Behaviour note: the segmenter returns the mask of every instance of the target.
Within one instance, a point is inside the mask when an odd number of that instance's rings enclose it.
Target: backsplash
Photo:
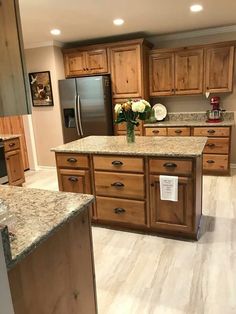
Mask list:
[[[169,112],[166,118],[164,119],[167,121],[203,121],[207,120],[207,117],[206,112]],[[232,111],[228,111],[226,112],[222,112],[224,121],[225,120],[234,120],[234,112]]]

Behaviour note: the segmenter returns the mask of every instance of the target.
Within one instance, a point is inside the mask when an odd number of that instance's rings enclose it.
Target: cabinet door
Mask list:
[[[232,90],[233,75],[234,57],[234,46],[227,46],[225,47],[218,47],[206,48],[205,53],[205,90],[209,92],[231,92]]]
[[[142,97],[142,85],[141,56],[140,45],[131,45],[129,46],[114,48],[110,48],[111,58],[111,69],[112,85],[113,97],[115,98],[138,97]]]
[[[90,182],[89,171],[85,170],[76,170],[64,169],[60,169],[58,170],[59,182],[59,187],[60,191],[68,192],[81,193],[86,193],[90,194],[91,190],[90,186]]]
[[[24,172],[23,165],[22,161],[21,154],[20,150],[16,150],[14,151],[10,151],[5,154],[7,169],[8,178],[10,186],[11,185],[20,185],[24,182],[25,182]]]
[[[86,67],[88,70],[90,74],[107,73],[108,69],[107,64],[107,56],[106,49],[100,49],[96,50],[86,51]]]
[[[184,51],[186,50],[180,51],[175,53],[175,94],[197,94],[202,93],[203,89],[203,49],[197,49],[195,50],[190,50]]]
[[[174,92],[174,54],[172,53],[158,53],[151,55],[149,59],[149,72],[150,96],[168,95],[172,95]]]
[[[193,223],[192,219],[193,215],[193,186],[192,179],[187,177],[179,177],[178,188],[178,201],[176,202],[161,200],[160,197],[160,189],[159,176],[151,175],[150,178],[150,195],[151,217],[151,227],[158,230],[167,232],[170,231],[191,232],[193,228]]]
[[[77,51],[79,52],[69,53],[64,55],[65,70],[65,74],[68,78],[68,76],[74,77],[72,76],[77,76],[86,74],[88,72],[86,69],[86,54],[85,52],[81,52]]]

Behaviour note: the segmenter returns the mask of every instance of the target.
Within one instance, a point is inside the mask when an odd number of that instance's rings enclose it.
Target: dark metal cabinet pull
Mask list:
[[[207,163],[212,164],[216,162],[213,160],[207,160]]]
[[[124,187],[125,185],[123,183],[119,182],[115,182],[111,184],[111,186],[118,187]]]
[[[210,143],[208,144],[205,145],[211,148],[215,147],[215,144],[213,143]]]
[[[73,163],[77,162],[77,159],[75,158],[68,158],[67,161]]]
[[[152,132],[155,134],[157,134],[161,131],[157,130],[154,130]]]
[[[122,166],[123,164],[124,163],[118,160],[114,160],[113,162],[112,160],[112,165],[117,166]]]
[[[207,131],[209,134],[214,134],[215,132],[215,130],[211,129]]]
[[[12,147],[16,145],[15,143],[9,143],[9,147]]]
[[[181,134],[182,132],[182,130],[178,130],[180,129],[176,130],[175,131],[176,134]]]
[[[120,214],[125,212],[127,211],[123,208],[114,208],[115,215],[116,214]]]
[[[166,163],[162,166],[169,168],[175,168],[178,166],[174,163],[169,163],[171,162],[167,163],[169,162]]]
[[[68,180],[72,182],[77,182],[78,180],[78,178],[73,176],[71,177],[69,177]]]

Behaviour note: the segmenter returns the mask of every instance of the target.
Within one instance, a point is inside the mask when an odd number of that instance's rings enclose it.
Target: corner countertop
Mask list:
[[[44,241],[59,228],[75,216],[80,214],[95,198],[91,195],[43,190],[18,187],[0,186],[0,218],[3,211],[8,220],[5,222],[0,220],[0,236],[2,235],[5,256],[7,268],[10,269],[36,248],[40,243]],[[13,233],[13,237],[10,236],[10,241],[8,230],[5,225],[9,224],[9,231]]]
[[[4,140],[3,141],[12,139],[17,138],[21,136],[20,134],[0,134],[0,140]]]
[[[181,157],[196,157],[201,155],[207,140],[207,137],[155,137],[137,136],[135,142],[136,143],[126,143],[126,137],[122,136],[89,136],[57,147],[50,150],[59,153],[77,153],[119,155],[144,156]]]
[[[216,123],[211,123],[204,121],[197,121],[191,120],[187,121],[178,121],[166,120],[168,121],[163,121],[151,123],[146,123],[145,122],[144,127],[189,127],[193,126],[198,127],[204,126],[205,127],[220,127],[233,126],[234,124],[234,120],[224,120],[220,122]]]

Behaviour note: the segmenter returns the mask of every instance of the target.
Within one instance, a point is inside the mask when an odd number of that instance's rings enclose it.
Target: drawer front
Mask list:
[[[96,199],[97,207],[97,215],[98,219],[109,221],[120,222],[138,225],[145,225],[145,201],[138,201],[121,199],[101,197],[99,195]]]
[[[228,155],[220,155],[204,154],[203,157],[203,170],[210,171],[219,171],[219,172],[228,170]]]
[[[143,200],[145,196],[144,181],[144,175],[138,174],[111,173],[107,172],[103,172],[95,171],[95,183],[96,195],[105,196],[111,196],[123,198],[139,199]]]
[[[149,162],[150,172],[152,173],[165,174],[170,174],[175,175],[173,174],[184,175],[192,175],[192,161],[190,160],[186,160],[166,159],[150,159]]]
[[[203,152],[205,153],[212,154],[210,153],[223,154],[228,154],[229,152],[229,138],[210,138],[208,139]]]
[[[94,169],[97,170],[108,170],[115,171],[140,172],[144,172],[144,162],[142,158],[133,158],[120,156],[94,156],[93,159],[94,165]]]
[[[167,129],[165,128],[145,128],[145,135],[148,136],[167,136]]]
[[[14,150],[16,150],[20,149],[20,142],[19,138],[14,138],[16,139],[11,139],[4,141],[4,151],[6,152]]]
[[[190,128],[186,127],[179,127],[174,128],[167,128],[168,137],[169,136],[190,136],[191,133]]]
[[[88,168],[89,166],[88,156],[87,155],[71,154],[56,154],[56,158],[57,164],[58,167],[75,168]]]
[[[193,135],[196,136],[200,136],[217,137],[226,137],[230,136],[230,128],[228,127],[197,127],[193,129]]]

